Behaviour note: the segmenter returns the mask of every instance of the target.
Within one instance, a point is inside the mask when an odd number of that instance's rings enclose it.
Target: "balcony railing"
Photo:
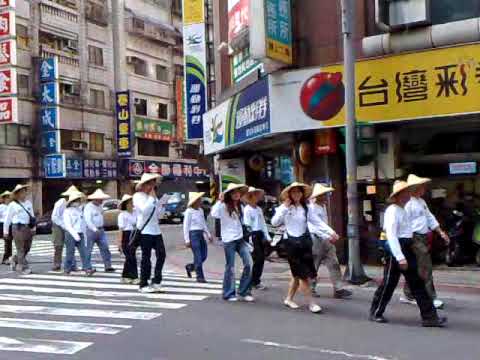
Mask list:
[[[71,22],[78,23],[79,21],[79,16],[77,11],[73,9],[59,4],[53,1],[49,0],[42,0],[40,5],[41,13],[49,14],[56,17],[62,18]]]
[[[64,64],[76,67],[79,67],[79,56],[70,53],[65,51],[55,49],[48,46],[49,45],[42,44],[41,47],[41,57],[44,58],[54,57],[56,56],[58,57],[58,61],[60,64]]]

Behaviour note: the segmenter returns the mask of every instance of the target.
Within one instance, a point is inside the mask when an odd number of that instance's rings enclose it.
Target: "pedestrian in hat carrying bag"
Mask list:
[[[210,241],[214,241],[206,223],[204,211],[201,207],[201,198],[206,194],[202,192],[190,192],[189,195],[188,207],[184,215],[183,229],[184,233],[184,239],[187,247],[191,248],[193,255],[193,263],[187,264],[186,269],[188,277],[192,277],[191,273],[195,272],[197,282],[202,283],[206,283],[206,282],[203,270],[203,264],[206,260],[208,255],[208,247],[205,238],[206,236]]]
[[[413,241],[413,233],[410,220],[404,206],[410,201],[410,187],[406,181],[396,181],[393,187],[393,191],[389,198],[392,204],[386,209],[384,217],[384,230],[386,234],[387,242],[386,257],[383,281],[376,291],[374,295],[370,311],[370,320],[379,323],[384,323],[388,322],[383,315],[387,306],[391,299],[400,279],[400,275],[404,276],[418,305],[422,319],[422,325],[426,327],[443,327],[446,322],[446,318],[439,318],[432,299],[429,295],[426,289],[424,280],[418,274],[418,270],[416,257],[412,247]]]
[[[433,267],[427,239],[429,231],[436,231],[448,246],[450,240],[448,236],[441,228],[437,220],[430,210],[427,204],[423,198],[427,189],[427,184],[431,182],[431,179],[418,177],[418,176],[411,174],[408,178],[407,182],[412,189],[412,197],[406,205],[405,209],[412,225],[413,235],[413,241],[412,248],[416,256],[417,260],[419,275],[425,281],[427,291],[432,298],[436,308],[442,308],[445,304],[440,300],[437,297],[433,279]],[[414,299],[411,291],[407,283],[405,283],[404,290],[405,297],[401,297],[400,301],[405,303],[414,304]]]
[[[335,189],[319,184],[315,184],[308,207],[309,215],[308,227],[312,237],[313,245],[312,249],[315,268],[317,272],[321,264],[325,264],[328,270],[333,287],[333,291],[334,298],[342,299],[350,297],[352,295],[351,291],[343,288],[342,276],[340,267],[334,244],[339,240],[339,236],[328,224],[328,217],[326,208],[327,196],[332,193]],[[316,277],[312,282],[312,295],[318,296],[316,291],[317,285]]]
[[[33,230],[36,224],[36,222],[31,201],[27,199],[29,185],[17,185],[12,192],[12,200],[8,206],[6,218],[4,224],[4,237],[8,237],[10,225],[12,226],[12,230],[13,240],[15,244],[16,252],[16,256],[12,256],[11,261],[11,267],[18,272],[22,272],[24,274],[30,274],[31,270],[27,260],[27,256],[31,248],[33,236]]]
[[[11,226],[9,232],[9,236],[4,237],[4,232],[3,230],[8,208],[8,204],[10,203],[11,199],[11,195],[12,195],[10,191],[4,191],[0,196],[0,232],[1,230],[0,236],[2,236],[4,240],[4,252],[2,260],[3,265],[9,265],[9,260],[12,255],[12,242],[13,240],[11,232]]]
[[[166,258],[166,253],[162,233],[160,226],[160,220],[164,211],[164,204],[157,198],[156,189],[156,184],[162,177],[157,174],[150,174],[144,173],[136,186],[136,192],[133,197],[133,202],[134,210],[137,215],[137,222],[136,227],[139,234],[139,241],[142,254],[141,261],[140,284],[140,292],[146,293],[161,292],[162,275],[164,263]],[[154,275],[149,285],[151,275],[151,252],[155,250],[156,260]]]
[[[139,285],[140,281],[138,278],[138,269],[137,265],[136,252],[139,245],[137,241],[130,241],[132,232],[136,229],[137,217],[133,209],[133,197],[130,195],[124,195],[121,200],[119,207],[121,211],[118,217],[118,227],[120,231],[120,235],[118,244],[121,251],[124,255],[125,259],[122,275],[121,283]]]
[[[94,243],[98,246],[104,265],[105,272],[113,272],[116,270],[112,267],[111,260],[111,253],[109,249],[109,246],[104,229],[104,222],[102,205],[105,200],[110,199],[110,196],[104,193],[101,189],[97,189],[95,192],[88,196],[89,203],[84,207],[84,217],[86,225],[87,258],[88,270],[94,270],[91,260]]]

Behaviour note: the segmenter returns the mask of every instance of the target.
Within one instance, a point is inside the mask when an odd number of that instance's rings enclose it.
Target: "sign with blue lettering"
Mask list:
[[[66,174],[66,169],[65,154],[54,154],[56,155],[51,155],[44,157],[43,162],[43,170],[45,178],[65,178]]]
[[[50,154],[59,153],[60,151],[60,136],[59,131],[48,131],[42,133],[42,149],[45,154]]]
[[[40,72],[39,70],[40,78],[40,82],[44,83],[45,82],[54,82],[58,77],[58,61],[56,57],[52,57],[54,58],[49,58],[43,59],[40,63]]]
[[[51,131],[59,128],[59,108],[57,107],[45,107],[40,109],[40,117],[42,130],[43,132],[47,131]]]
[[[67,178],[82,178],[83,176],[83,160],[79,159],[69,158],[70,159],[66,159],[66,170]]]
[[[47,82],[49,83],[45,83],[41,84],[41,104],[44,105],[55,105],[59,103],[59,84],[56,82]]]

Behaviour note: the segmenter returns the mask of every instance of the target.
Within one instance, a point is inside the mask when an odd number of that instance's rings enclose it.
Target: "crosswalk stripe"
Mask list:
[[[73,355],[80,351],[85,349],[93,344],[92,342],[61,341],[55,340],[35,339],[0,337],[0,351],[30,352],[35,353],[40,353],[62,355]]]
[[[147,293],[141,293],[137,291],[132,292],[122,291],[121,292],[80,289],[54,288],[29,286],[7,285],[0,285],[0,290],[9,291],[20,291],[37,293],[58,294],[66,294],[99,297],[137,297],[151,299],[176,300],[181,301],[201,301],[206,299],[209,297],[205,295],[181,294]]]
[[[16,328],[38,330],[61,331],[69,332],[88,333],[114,335],[124,330],[132,327],[129,325],[114,325],[90,323],[70,322],[50,321],[29,319],[7,318],[0,318],[0,327],[7,328]]]
[[[37,285],[58,286],[82,288],[109,289],[126,290],[130,290],[135,289],[135,285],[121,284],[105,284],[82,282],[74,282],[47,280],[40,280],[21,278],[14,279],[10,278],[0,278],[0,284],[16,284]],[[163,291],[203,294],[221,294],[221,289],[189,288],[185,291],[181,291],[181,289],[186,289],[183,287],[173,287],[162,287]]]
[[[36,314],[56,316],[62,316],[106,318],[141,320],[151,320],[162,315],[160,313],[145,312],[123,311],[92,309],[84,309],[62,308],[39,306],[0,305],[0,313],[31,314]]]
[[[115,300],[111,299],[107,300],[90,299],[84,298],[60,297],[49,296],[33,295],[7,294],[0,294],[0,300],[9,301],[17,301],[38,302],[53,303],[76,304],[89,305],[110,306],[133,307],[168,309],[179,309],[186,306],[186,304],[178,303],[170,303],[154,301],[120,300]]]
[[[118,283],[119,279],[109,278],[84,277],[82,278],[58,275],[29,274],[21,277],[23,278],[40,279],[53,280],[51,279],[60,280],[70,281],[77,282],[86,282],[109,283]],[[185,287],[219,289],[223,287],[218,284],[199,283],[191,281],[190,282],[180,281],[171,281],[167,279],[167,280],[162,281],[162,285],[169,286],[176,286]]]

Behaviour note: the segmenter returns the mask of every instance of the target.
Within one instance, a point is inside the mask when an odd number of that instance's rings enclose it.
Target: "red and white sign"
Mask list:
[[[15,6],[15,0],[0,0],[0,8],[8,7],[12,7],[13,9]]]
[[[228,38],[229,42],[237,36],[244,28],[248,27],[249,23],[249,0],[228,0]]]
[[[17,123],[18,121],[17,109],[18,109],[17,99],[15,98],[0,98],[0,124],[13,123]]]
[[[3,65],[16,65],[17,60],[16,57],[16,41],[14,40],[2,40],[4,41],[0,41],[0,66]]]
[[[16,70],[14,69],[7,69],[5,70],[0,70],[0,95],[11,95],[16,93]]]
[[[12,11],[4,11],[0,13],[0,37],[7,36],[14,36],[16,35],[15,26],[15,13]]]

